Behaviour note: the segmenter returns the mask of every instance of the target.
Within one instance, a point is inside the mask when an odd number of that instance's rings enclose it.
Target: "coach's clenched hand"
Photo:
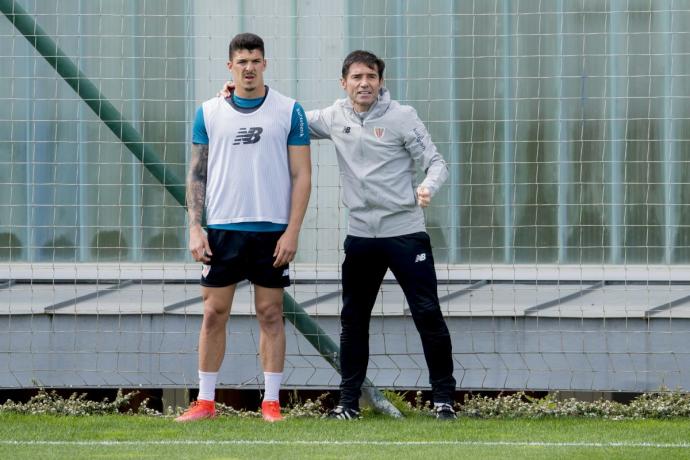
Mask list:
[[[431,194],[428,188],[420,185],[417,189],[417,204],[421,207],[426,207],[430,204],[431,198]]]

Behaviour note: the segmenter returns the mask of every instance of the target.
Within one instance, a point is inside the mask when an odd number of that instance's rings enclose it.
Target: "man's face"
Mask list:
[[[227,64],[229,70],[231,71],[238,95],[251,95],[256,89],[263,89],[264,85],[263,74],[266,67],[266,61],[263,55],[259,49],[249,50],[244,49],[233,52],[232,58]]]
[[[376,100],[380,89],[383,83],[383,79],[379,79],[378,69],[369,67],[362,63],[353,63],[349,68],[346,78],[341,79],[341,85],[348,95],[352,102],[354,107],[357,112],[366,112]]]

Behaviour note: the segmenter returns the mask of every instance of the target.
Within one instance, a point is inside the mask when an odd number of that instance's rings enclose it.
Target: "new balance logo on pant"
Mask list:
[[[426,260],[426,253],[420,253],[422,254],[418,254],[415,259],[415,263],[422,262]]]

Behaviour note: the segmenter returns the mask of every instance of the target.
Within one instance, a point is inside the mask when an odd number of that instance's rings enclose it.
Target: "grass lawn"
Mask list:
[[[415,416],[400,420],[372,415],[356,422],[330,421],[311,418],[287,420],[273,425],[254,418],[222,417],[213,420],[187,424],[175,424],[170,418],[120,415],[77,417],[0,414],[0,459],[36,459],[120,458],[155,459],[251,458],[256,459],[283,458],[362,458],[435,459],[458,458],[528,458],[532,459],[575,458],[591,459],[596,458],[690,458],[690,419],[651,420],[551,419],[530,420],[526,419],[487,420],[462,418],[451,422],[442,422],[423,416]]]

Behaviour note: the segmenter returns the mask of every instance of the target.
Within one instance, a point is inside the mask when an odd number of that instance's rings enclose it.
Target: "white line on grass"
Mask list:
[[[501,446],[514,447],[573,447],[596,448],[646,448],[665,449],[669,448],[690,449],[690,443],[684,443],[618,442],[550,442],[528,441],[409,441],[324,440],[318,441],[294,440],[193,440],[147,441],[109,441],[87,440],[78,441],[38,440],[0,440],[0,445],[25,446],[147,446],[174,445],[178,446],[215,445],[288,445],[327,446],[331,445],[350,446],[356,445],[367,446],[462,446],[497,447]]]

